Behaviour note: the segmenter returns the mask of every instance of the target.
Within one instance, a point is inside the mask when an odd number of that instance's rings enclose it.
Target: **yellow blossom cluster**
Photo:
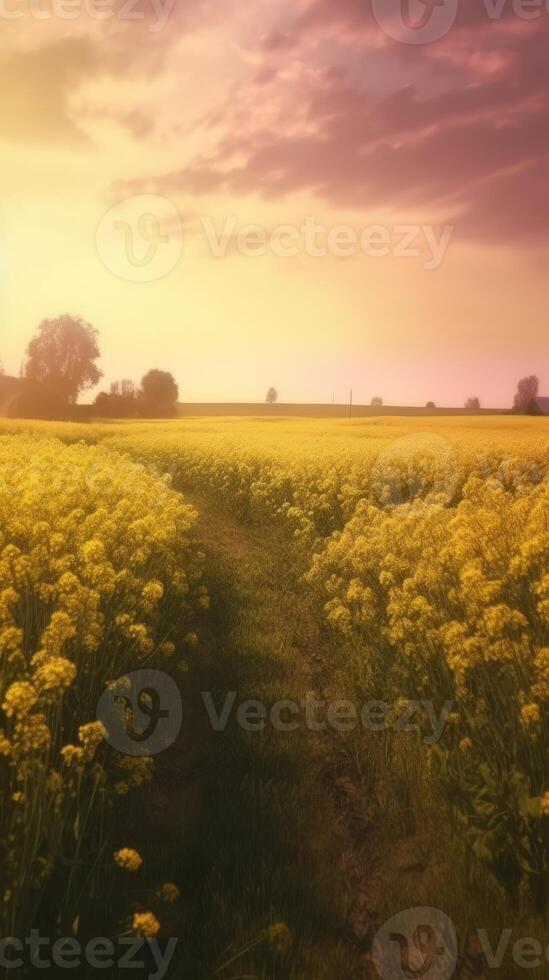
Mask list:
[[[201,581],[201,558],[191,538],[196,513],[170,485],[171,481],[125,455],[80,441],[82,429],[58,427],[68,445],[48,433],[52,427],[30,425],[32,433],[4,434],[0,425],[0,790],[0,822],[8,847],[0,871],[0,890],[14,895],[0,927],[5,934],[17,934],[13,913],[23,922],[30,903],[56,869],[56,862],[82,850],[82,830],[103,824],[93,819],[92,809],[145,783],[152,775],[152,760],[143,758],[120,761],[99,751],[105,736],[103,725],[95,720],[97,700],[108,682],[143,664],[166,663],[166,656],[177,663],[188,649],[184,638],[196,625],[196,613],[208,599]]]
[[[549,558],[549,483],[547,478],[531,486],[505,487],[497,479],[470,475],[453,507],[417,501],[388,509],[364,501],[358,505],[354,517],[315,554],[305,580],[314,591],[329,627],[362,647],[364,659],[391,701],[400,696],[455,705],[461,723],[449,725],[434,752],[440,763],[443,787],[457,810],[472,848],[513,888],[518,880],[537,877],[549,861],[549,826],[539,827],[533,816],[546,813],[535,802],[545,793],[549,720],[549,626],[546,611]]]
[[[139,870],[144,860],[136,850],[129,848],[123,848],[113,854],[115,863],[121,868],[131,872],[135,872]]]
[[[0,422],[0,432],[19,433],[0,442],[0,656],[7,672],[0,693],[7,725],[0,725],[0,756],[11,766],[23,739],[46,754],[48,721],[56,702],[124,672],[120,668],[158,655],[166,666],[197,644],[195,628],[165,614],[172,606],[207,609],[209,597],[197,578],[202,557],[188,537],[195,514],[171,488],[187,489],[240,519],[283,528],[324,624],[352,650],[357,689],[370,682],[394,705],[404,698],[454,704],[441,742],[427,749],[436,760],[441,786],[456,809],[472,850],[515,886],[517,881],[544,873],[549,865],[549,814],[546,747],[549,724],[549,447],[544,420],[514,416],[461,419],[441,418],[387,418],[346,420],[210,419],[81,427]],[[81,770],[88,743],[74,735],[51,769],[70,773]],[[121,797],[147,776],[147,761],[141,767],[118,765],[113,791]],[[30,641],[20,614],[21,596],[32,611],[33,633]],[[177,621],[177,635],[166,626]]]

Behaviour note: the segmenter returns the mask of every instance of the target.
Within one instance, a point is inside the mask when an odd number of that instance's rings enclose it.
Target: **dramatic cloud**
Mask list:
[[[297,192],[310,192],[332,206],[414,212],[423,220],[433,214],[455,222],[457,233],[487,241],[537,240],[545,234],[548,196],[543,176],[549,163],[549,16],[522,21],[507,4],[500,20],[489,19],[490,3],[461,3],[456,25],[437,43],[415,46],[394,42],[381,31],[364,0],[346,0],[338,4],[317,0],[278,29],[265,35],[246,50],[251,71],[205,119],[205,126],[218,132],[213,149],[192,159],[183,169],[159,177],[156,187],[167,192],[258,194],[271,199]]]
[[[347,397],[351,385],[364,400],[375,390],[394,402],[460,404],[474,390],[489,404],[509,404],[519,374],[542,373],[546,356],[548,167],[549,163],[549,12],[530,3],[531,19],[516,15],[518,0],[456,0],[456,20],[438,40],[425,44],[402,43],[397,0],[133,0],[113,0],[106,21],[90,15],[92,0],[83,0],[75,20],[55,15],[59,0],[7,0],[7,8],[24,14],[1,22],[0,80],[3,92],[0,264],[4,279],[1,356],[7,370],[16,374],[27,339],[42,317],[70,307],[100,328],[106,377],[141,376],[159,356],[179,375],[186,398],[257,399],[274,380],[289,401]],[[268,251],[266,257],[246,257],[236,236],[251,226],[288,237],[308,221],[318,221],[329,232],[382,225],[380,239],[400,243],[399,225],[422,226],[424,241],[446,242],[443,259],[429,267],[420,248],[405,259],[398,248],[344,257],[333,251],[321,258],[302,243],[295,258]],[[136,210],[159,218],[161,238],[181,236],[181,259],[162,280],[135,283],[122,277],[130,232],[136,257],[148,255],[150,222],[129,224],[133,196]],[[225,261],[211,245],[210,228],[221,239],[233,227]],[[160,220],[174,214],[172,228]]]

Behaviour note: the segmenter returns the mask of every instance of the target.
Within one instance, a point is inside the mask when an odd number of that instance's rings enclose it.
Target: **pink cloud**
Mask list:
[[[380,31],[365,0],[314,0],[294,15],[288,10],[285,26],[261,38],[254,48],[252,77],[232,91],[208,118],[208,124],[219,131],[217,146],[205,157],[200,155],[179,171],[159,177],[155,186],[172,192],[254,194],[274,198],[296,192],[312,192],[329,205],[363,209],[388,208],[408,214],[412,208],[423,221],[435,212],[456,225],[456,234],[488,241],[541,240],[546,228],[544,177],[549,159],[549,62],[549,16],[527,23],[514,16],[508,4],[500,21],[489,20],[483,3],[462,1],[456,26],[440,42],[418,47],[379,40]],[[356,58],[356,47],[364,44],[364,58]]]

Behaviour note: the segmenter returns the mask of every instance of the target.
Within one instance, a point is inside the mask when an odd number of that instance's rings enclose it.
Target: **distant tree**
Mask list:
[[[136,387],[133,381],[129,379],[123,379],[112,383],[111,382],[110,391],[113,396],[130,399],[136,397]]]
[[[525,412],[532,400],[537,397],[539,390],[539,379],[535,376],[530,376],[524,378],[519,381],[514,401],[514,409],[518,412]]]
[[[102,373],[95,363],[100,355],[97,339],[98,331],[89,323],[81,318],[66,314],[53,319],[45,319],[39,324],[36,335],[28,344],[25,377],[30,381],[38,384],[55,396],[56,400],[67,405],[75,403],[80,392],[94,386],[102,378]]]
[[[3,365],[1,359],[0,362],[0,376],[3,376],[5,372],[4,371]]]
[[[480,398],[476,397],[471,397],[467,399],[465,404],[465,408],[471,410],[480,410],[481,406]]]
[[[174,417],[177,413],[177,403],[179,395],[178,387],[172,374],[158,369],[153,369],[144,376],[141,383],[141,389],[138,395],[138,403],[139,413],[145,417]]]
[[[138,412],[138,404],[136,388],[135,384],[129,380],[125,379],[111,384],[109,393],[101,392],[95,400],[94,406],[97,415],[109,418],[128,418],[135,417]]]
[[[383,399],[379,396],[373,396],[371,400],[371,406],[379,407],[383,405]]]
[[[426,404],[426,408],[429,409],[435,409],[436,407],[436,403],[435,405],[434,401],[428,401]]]
[[[266,397],[266,403],[272,405],[276,403],[278,399],[278,393],[275,388],[271,386],[268,390]]]

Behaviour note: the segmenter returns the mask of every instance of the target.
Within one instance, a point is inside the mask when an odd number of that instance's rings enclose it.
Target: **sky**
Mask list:
[[[0,213],[0,357],[7,373],[18,373],[28,342],[41,319],[66,312],[79,315],[99,329],[104,388],[120,376],[138,380],[152,366],[174,372],[183,401],[262,401],[270,384],[286,402],[345,402],[352,386],[357,404],[381,395],[386,404],[460,405],[474,395],[487,407],[510,406],[518,378],[535,372],[549,395],[548,293],[549,141],[549,0],[277,0],[0,0],[0,83],[2,87]]]

